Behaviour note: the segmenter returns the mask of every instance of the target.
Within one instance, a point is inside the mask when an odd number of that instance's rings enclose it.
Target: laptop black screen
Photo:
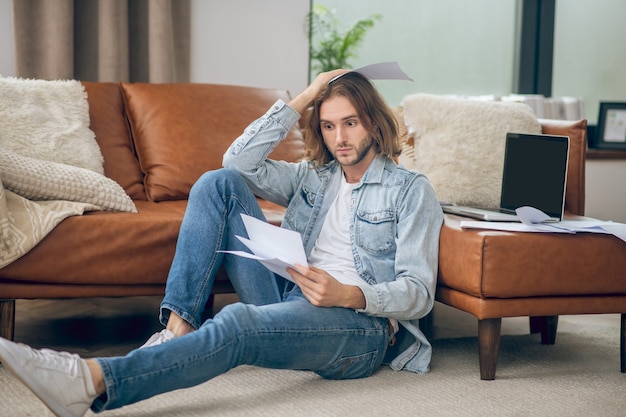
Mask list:
[[[501,207],[513,210],[521,206],[530,206],[541,210],[550,216],[560,218],[563,212],[569,147],[569,138],[564,136],[539,135],[508,133],[506,141],[501,199]]]

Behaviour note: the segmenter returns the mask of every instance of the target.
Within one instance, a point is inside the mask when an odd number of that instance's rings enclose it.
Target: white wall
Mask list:
[[[238,0],[192,0],[191,47],[191,81],[195,82],[242,85],[283,89],[289,90],[293,96],[306,87],[308,82],[308,33],[305,28],[305,19],[310,7],[310,0],[266,0],[260,1]]]
[[[614,160],[587,160],[586,167],[586,197],[585,212],[586,216],[592,217],[604,220],[610,220],[626,224],[626,160],[622,159],[616,159]]]

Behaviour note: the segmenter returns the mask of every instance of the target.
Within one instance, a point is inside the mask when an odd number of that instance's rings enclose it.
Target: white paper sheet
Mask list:
[[[626,224],[609,221],[603,221],[590,218],[586,218],[581,220],[564,220],[560,222],[531,224],[526,223],[508,222],[467,221],[461,221],[459,225],[463,228],[523,232],[535,232],[566,233],[570,234],[579,233],[590,233],[611,234],[626,242]]]
[[[253,217],[241,214],[249,239],[240,236],[236,236],[252,253],[240,251],[233,251],[225,250],[220,252],[227,253],[251,259],[256,259],[271,271],[293,282],[291,277],[286,270],[287,266],[295,269],[296,264],[306,266],[308,265],[300,234],[294,231],[275,226],[271,224],[257,219]]]
[[[367,65],[356,69],[353,71],[357,72],[371,80],[404,80],[413,81],[401,68],[399,64],[395,61],[391,61],[387,62],[384,62]]]
[[[396,61],[390,61],[388,62],[384,62],[367,65],[353,70],[351,72],[357,72],[371,80],[404,80],[413,81],[401,68]],[[331,79],[329,83],[339,78],[346,74],[341,74]]]
[[[461,228],[468,229],[479,229],[505,231],[520,232],[567,233],[573,234],[576,232],[563,229],[554,228],[548,225],[542,224],[529,225],[517,222],[500,222],[478,221],[461,221],[460,224]]]

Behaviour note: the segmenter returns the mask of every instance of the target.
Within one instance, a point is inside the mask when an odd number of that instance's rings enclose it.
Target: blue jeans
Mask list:
[[[370,375],[382,364],[390,339],[388,319],[358,313],[351,309],[315,307],[308,302],[298,287],[275,275],[256,261],[216,252],[221,249],[247,250],[234,235],[247,236],[240,214],[244,213],[262,219],[263,215],[252,192],[236,172],[224,169],[205,173],[192,188],[186,213],[182,224],[174,260],[168,278],[165,296],[161,306],[161,318],[165,325],[171,310],[190,323],[197,331],[157,346],[136,350],[123,357],[97,359],[103,370],[107,393],[95,400],[92,406],[93,411],[117,408],[166,392],[197,385],[240,365],[250,365],[278,369],[311,370],[325,378],[334,379],[362,378]],[[215,275],[223,264],[242,302],[228,305],[213,318],[201,323],[201,316],[213,284]]]

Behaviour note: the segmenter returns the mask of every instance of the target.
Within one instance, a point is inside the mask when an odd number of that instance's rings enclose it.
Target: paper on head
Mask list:
[[[404,80],[413,81],[401,68],[396,61],[390,61],[388,62],[384,62],[367,65],[350,71],[351,72],[356,72],[371,80]],[[330,79],[329,84],[344,75],[345,73]]]

